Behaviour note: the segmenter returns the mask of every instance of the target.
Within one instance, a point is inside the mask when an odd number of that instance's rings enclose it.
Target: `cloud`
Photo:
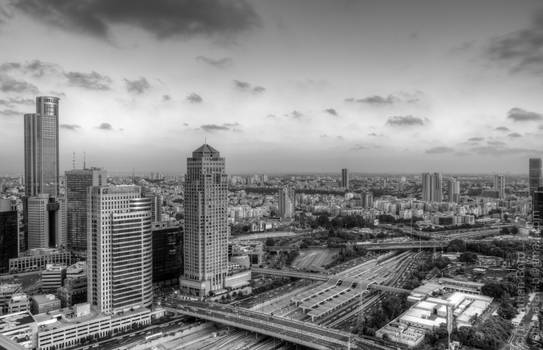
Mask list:
[[[357,144],[350,148],[351,151],[358,151],[367,150],[371,149],[380,148],[380,146],[373,144]]]
[[[482,137],[472,137],[468,139],[468,142],[477,142],[484,141],[484,138]]]
[[[12,107],[16,105],[25,105],[30,106],[35,105],[35,100],[31,99],[24,98],[18,97],[12,97],[14,98],[0,99],[0,106]]]
[[[169,101],[171,100],[171,96],[167,94],[166,94],[162,96],[162,101],[164,102]]]
[[[507,135],[512,138],[519,138],[523,136],[520,133],[514,132]]]
[[[160,0],[154,0],[150,2],[146,0],[102,0],[84,1],[62,0],[13,0],[15,8],[38,21],[68,31],[77,32],[108,40],[111,36],[111,28],[117,25],[129,25],[140,28],[160,39],[198,35],[213,35],[218,34],[229,36],[252,28],[260,24],[260,20],[253,8],[246,0],[186,0],[182,1]]]
[[[257,87],[254,87],[252,91],[257,94],[265,92],[266,89],[264,87],[260,86],[255,86]]]
[[[512,120],[516,122],[535,121],[543,120],[543,115],[542,115],[538,113],[527,111],[520,108],[512,108],[508,113],[507,118]]]
[[[516,155],[520,155],[522,154],[526,155],[540,153],[541,151],[539,150],[523,148],[510,148],[499,146],[482,146],[478,147],[475,147],[470,150],[478,155],[489,156],[493,156]]]
[[[220,125],[216,124],[209,124],[201,125],[200,128],[206,132],[227,131],[234,131],[238,132],[242,131],[238,128],[241,125],[238,123],[225,123]]]
[[[500,131],[506,132],[510,131],[510,129],[504,126],[498,126],[500,127],[496,127],[495,130]]]
[[[421,96],[420,98],[421,93],[417,92],[416,94],[406,93],[402,93],[395,95],[382,96],[380,95],[374,95],[362,98],[355,99],[353,97],[345,99],[345,102],[353,102],[371,105],[374,106],[383,106],[392,105],[400,103],[406,103],[411,104],[420,102]]]
[[[81,128],[81,126],[77,124],[60,124],[59,128],[72,131],[77,131],[77,129]],[[111,125],[107,123],[102,123],[101,126],[102,126],[105,124],[109,125],[109,126],[111,129]],[[101,129],[103,129],[104,128],[98,127]]]
[[[187,96],[186,100],[190,102],[191,103],[201,103],[203,102],[203,98],[199,95],[195,93],[191,93],[191,94]]]
[[[426,151],[425,153],[430,154],[438,154],[451,153],[455,150],[449,147],[441,146],[436,146],[438,147],[434,147],[427,150]]]
[[[209,57],[203,56],[197,56],[195,59],[200,62],[210,65],[217,68],[222,68],[222,69],[230,67],[233,65],[233,61],[231,58],[227,57],[222,58],[218,59],[214,59]]]
[[[337,111],[333,108],[327,108],[329,109],[325,109],[325,112],[333,116],[338,116],[338,115]]]
[[[39,90],[36,86],[28,82],[21,80],[17,80],[9,76],[4,74],[0,74],[0,91],[7,93],[13,92],[16,93],[34,94],[32,95],[38,94]]]
[[[264,87],[260,86],[254,86],[254,87],[248,82],[237,80],[233,80],[234,85],[238,90],[242,91],[251,92],[255,94],[259,94],[264,93],[266,89]]]
[[[0,110],[0,115],[8,117],[21,116],[24,114],[16,110],[10,109],[6,109],[4,110]]]
[[[38,78],[42,77],[47,74],[56,74],[62,71],[60,66],[54,63],[44,62],[36,59],[22,63],[16,62],[10,62],[4,63],[0,65],[0,72],[10,72],[17,71],[25,74],[29,74],[33,76]]]
[[[97,128],[101,130],[108,131],[113,131],[113,128],[111,124],[106,122],[102,122]]]
[[[506,143],[501,141],[487,141],[487,144],[491,146],[506,146]]]
[[[79,87],[91,90],[109,90],[111,85],[112,81],[108,76],[102,75],[94,71],[90,73],[74,72],[68,72],[64,73],[65,77],[68,79],[68,83],[73,86]]]
[[[409,115],[405,116],[395,116],[389,117],[386,124],[395,127],[403,127],[418,126],[422,126],[426,123],[423,119]]]
[[[132,80],[124,79],[124,80],[126,84],[126,88],[129,93],[140,94],[144,93],[147,90],[151,87],[149,83],[146,78],[142,77],[141,78],[136,80],[130,81]]]
[[[290,113],[286,114],[285,113],[285,118],[286,117],[299,120],[300,119],[304,116],[304,114],[296,110],[295,110]]]
[[[486,53],[490,59],[498,63],[502,63],[507,65],[511,68],[512,72],[518,72],[522,71],[539,73],[543,72],[543,56],[541,53],[543,49],[543,10],[539,10],[535,14],[531,23],[527,28],[493,39],[488,48]]]

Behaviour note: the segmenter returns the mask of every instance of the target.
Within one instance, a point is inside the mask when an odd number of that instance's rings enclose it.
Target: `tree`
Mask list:
[[[272,238],[270,237],[266,239],[265,245],[268,246],[274,246],[275,244],[275,240]]]
[[[477,254],[472,252],[463,252],[458,259],[458,261],[467,263],[468,264],[473,264],[477,262],[478,258]]]
[[[447,251],[450,252],[464,252],[466,249],[466,245],[464,241],[459,239],[455,239],[450,242],[447,248]]]

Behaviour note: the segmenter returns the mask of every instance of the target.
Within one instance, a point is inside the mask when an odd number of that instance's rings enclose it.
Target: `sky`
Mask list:
[[[450,173],[527,173],[528,158],[543,156],[543,4],[538,0],[415,0],[407,1],[303,0],[153,0],[0,0],[0,174],[23,174],[23,114],[33,112],[36,95],[60,96],[60,151],[61,171],[71,169],[75,151],[76,167],[81,167],[84,151],[89,165],[104,167],[111,173],[160,171],[169,174],[184,174],[188,155],[206,141],[224,155],[229,174],[335,172],[344,167],[363,173],[415,173],[427,171]]]

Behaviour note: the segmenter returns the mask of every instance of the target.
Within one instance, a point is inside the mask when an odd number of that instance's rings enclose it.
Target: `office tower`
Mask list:
[[[278,201],[278,205],[279,217],[282,219],[291,219],[294,215],[294,197],[292,191],[287,187],[283,187],[279,192]]]
[[[18,257],[19,246],[18,231],[18,215],[16,207],[12,205],[11,200],[0,199],[0,274],[9,272],[9,259]]]
[[[152,246],[150,200],[141,196],[141,188],[137,186],[126,186],[102,186],[92,187],[89,191],[88,225],[89,229],[87,248],[88,292],[88,300],[91,306],[104,313],[116,313],[140,307],[146,307],[151,305],[153,296],[152,283]]]
[[[153,192],[146,190],[143,191],[143,196],[150,199],[151,203],[151,218],[153,223],[155,222],[159,222],[161,221],[162,213],[162,196]]]
[[[67,215],[67,239],[68,243],[67,247],[72,250],[79,251],[85,251],[87,247],[87,230],[88,192],[90,187],[107,185],[107,178],[106,171],[98,168],[91,168],[89,169],[74,169],[65,172],[66,199]]]
[[[181,226],[174,225],[167,222],[158,222],[153,224],[152,228],[153,266],[153,283],[164,286],[178,286],[179,277],[183,270],[182,259],[182,249],[183,231]]]
[[[422,173],[422,200],[429,202],[442,202],[443,198],[442,185],[442,177],[440,173]]]
[[[66,220],[65,200],[61,198],[54,199],[47,194],[39,194],[41,195],[25,198],[26,216],[26,249],[43,248],[58,248],[65,247],[67,239],[65,235]]]
[[[453,178],[449,178],[447,182],[448,184],[447,193],[448,197],[448,201],[451,202],[457,203],[459,202],[460,192],[460,183],[457,179]]]
[[[500,199],[504,199],[505,197],[505,176],[503,175],[495,175],[494,178],[494,184],[493,186],[494,190],[498,192],[498,198]]]
[[[228,242],[229,230],[227,213],[228,201],[227,175],[225,173],[225,159],[220,157],[220,152],[205,143],[193,152],[191,157],[187,159],[187,172],[185,178],[185,204],[184,215],[185,223],[183,248],[184,252],[184,273],[180,281],[183,292],[197,295],[201,298],[224,288],[225,277],[228,271]]]
[[[59,99],[55,97],[42,96],[36,98],[36,114],[24,114],[24,137],[25,171],[25,196],[30,197],[46,193],[53,197],[58,196],[59,190],[59,124],[58,119]]]
[[[347,168],[343,168],[341,171],[341,187],[349,189],[349,175],[348,170]]]
[[[538,190],[533,192],[532,198],[533,210],[533,223],[536,228],[543,229],[543,187],[539,187],[539,189]]]
[[[530,195],[539,188],[542,184],[542,162],[541,158],[530,158],[529,161],[529,187]]]

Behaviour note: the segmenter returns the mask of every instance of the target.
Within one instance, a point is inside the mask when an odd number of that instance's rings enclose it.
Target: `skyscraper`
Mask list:
[[[66,199],[67,213],[67,234],[68,248],[72,250],[81,251],[85,251],[87,247],[87,230],[88,192],[90,187],[106,185],[107,180],[107,176],[104,170],[97,168],[91,168],[89,169],[74,169],[65,172]]]
[[[279,218],[283,219],[291,219],[294,215],[294,197],[292,191],[288,187],[284,187],[279,190],[278,203]]]
[[[442,202],[443,198],[442,183],[442,177],[440,173],[422,173],[422,200],[429,202]]]
[[[530,158],[529,161],[529,187],[530,195],[539,188],[542,184],[542,162],[541,158]]]
[[[447,180],[448,186],[447,191],[448,197],[448,201],[451,202],[457,203],[459,201],[460,195],[460,183],[457,179],[453,178],[451,178]]]
[[[341,187],[346,188],[348,189],[350,184],[349,183],[349,175],[348,170],[347,168],[343,168],[341,171]]]
[[[137,186],[125,186],[112,187],[104,186],[91,187],[90,191],[88,221],[89,230],[87,256],[88,280],[88,300],[92,306],[105,313],[116,313],[139,307],[146,307],[151,305],[153,296],[152,283],[152,245],[150,200],[141,196],[141,188]]]
[[[498,192],[498,198],[500,199],[504,199],[505,197],[505,176],[503,175],[494,175],[494,184],[493,186],[494,190]]]
[[[58,119],[59,103],[59,99],[55,97],[43,96],[36,98],[36,114],[24,114],[24,137],[25,171],[25,195],[28,197],[46,193],[53,197],[58,196],[59,188],[59,123]]]
[[[0,199],[0,273],[9,273],[9,259],[13,258],[17,258],[19,249],[18,227],[18,213],[16,207],[13,206],[10,200]]]
[[[184,211],[185,226],[183,247],[184,251],[184,273],[180,281],[180,285],[183,291],[203,298],[213,292],[221,291],[224,287],[225,278],[228,271],[228,242],[229,230],[227,214],[228,200],[228,180],[225,171],[225,159],[220,157],[220,152],[205,143],[193,152],[191,157],[187,159],[187,172],[185,178],[185,207]]]

